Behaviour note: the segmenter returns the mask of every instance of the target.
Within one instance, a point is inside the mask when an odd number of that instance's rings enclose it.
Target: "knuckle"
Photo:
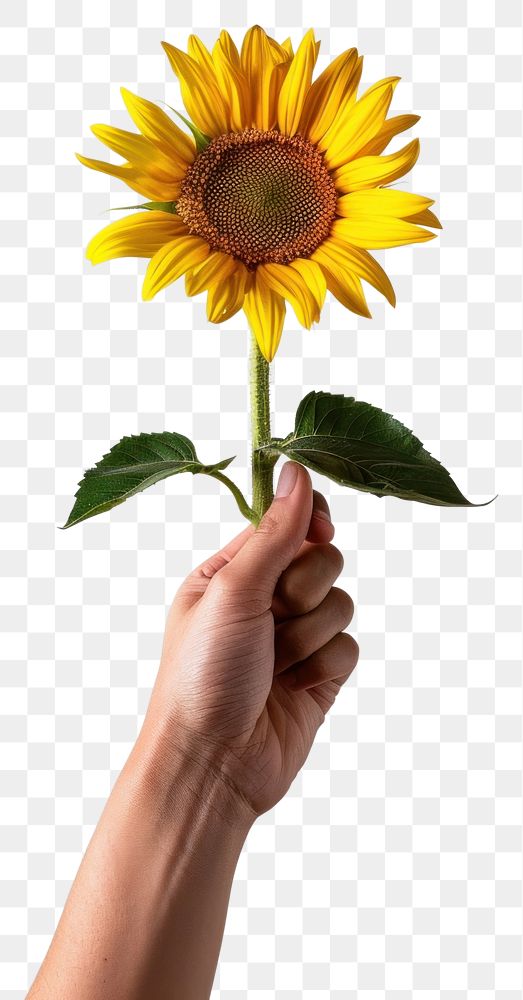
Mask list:
[[[265,512],[258,525],[255,533],[259,535],[272,535],[279,529],[281,522],[281,517],[277,517],[270,509]]]
[[[344,560],[342,553],[337,547],[330,543],[317,543],[314,547],[308,554],[308,560],[317,570],[317,572],[330,576],[334,570],[339,574],[343,568]]]
[[[287,606],[291,607],[296,614],[304,614],[313,609],[312,596],[309,590],[305,590],[302,583],[292,574],[284,575],[280,579],[279,592],[282,599]]]
[[[340,588],[333,587],[330,593],[337,613],[340,619],[344,623],[343,627],[349,624],[353,616],[354,610],[354,604],[352,599],[348,593]]]
[[[340,575],[344,567],[344,557],[341,551],[335,546],[329,543],[326,547],[326,551],[331,564],[336,571],[336,576]]]
[[[357,665],[359,653],[359,646],[350,634],[341,632],[332,640],[332,644],[328,652],[329,666],[328,673],[330,678],[340,687],[348,680]]]
[[[213,595],[219,600],[224,600],[232,596],[236,589],[234,574],[230,572],[229,565],[222,567],[219,571],[215,572],[209,583],[208,592]]]
[[[331,584],[339,575],[343,569],[344,561],[342,554],[337,547],[328,543],[317,543],[303,558],[309,567],[314,581],[322,582],[325,584]]]
[[[210,557],[192,571],[190,577],[199,581],[203,578],[210,579],[212,578],[227,565],[227,561],[221,554],[217,553]]]
[[[351,669],[356,665],[359,657],[359,646],[355,639],[348,633],[339,633],[339,644],[341,648],[340,652],[343,660],[347,667]]]

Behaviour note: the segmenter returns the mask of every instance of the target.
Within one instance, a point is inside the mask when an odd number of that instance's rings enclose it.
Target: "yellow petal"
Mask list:
[[[237,70],[242,70],[240,54],[234,41],[230,34],[227,30],[222,29],[218,41],[220,47],[227,57],[229,63]]]
[[[433,228],[442,229],[442,225],[438,217],[428,208],[418,213],[409,217],[409,221],[420,225],[429,226]]]
[[[361,79],[363,67],[363,56],[359,56],[358,58],[356,67],[353,75],[350,80],[345,99],[350,103],[354,103],[359,84]]]
[[[340,109],[358,64],[358,56],[356,48],[352,48],[344,52],[331,62],[327,67],[313,83],[306,97],[299,126],[299,133],[309,138],[312,143],[317,143],[329,128]]]
[[[315,300],[316,308],[313,318],[313,322],[318,322],[320,318],[321,310],[324,304],[327,289],[325,277],[320,267],[311,259],[297,258],[288,265],[291,268],[298,273],[307,287],[310,294]]]
[[[272,290],[264,279],[259,267],[254,274],[245,296],[243,308],[251,330],[257,341],[262,354],[269,363],[275,356],[281,338],[285,313],[285,303],[283,297]]]
[[[231,131],[239,131],[250,123],[251,117],[250,108],[251,102],[249,89],[246,78],[241,67],[239,55],[235,45],[229,33],[223,30],[213,49],[213,62],[217,81],[225,104],[228,109],[228,124]]]
[[[317,56],[317,48],[313,32],[311,28],[302,40],[289,68],[280,91],[278,103],[278,122],[280,130],[291,137],[297,132],[306,96],[311,84],[312,74]]]
[[[345,164],[334,173],[333,178],[337,189],[341,194],[391,183],[411,170],[419,156],[420,146],[418,138],[414,140],[395,153],[385,156],[369,156],[359,157]]]
[[[434,238],[435,234],[429,231],[409,222],[389,216],[376,216],[369,218],[362,217],[335,219],[330,233],[355,246],[370,249],[380,249],[420,242],[424,242]]]
[[[209,246],[198,237],[190,235],[185,228],[185,234],[181,234],[176,238],[161,248],[152,258],[148,266],[143,285],[142,296],[144,300],[150,300],[162,289],[179,278],[185,272],[205,259],[209,252]]]
[[[153,257],[161,247],[173,240],[184,225],[176,216],[163,212],[150,212],[146,211],[125,217],[109,225],[96,234],[89,243],[86,250],[86,257],[94,264],[121,257]]]
[[[276,39],[269,35],[267,35],[268,41],[274,55],[275,61],[282,62],[286,61],[290,63],[294,56],[294,52],[291,39],[289,36],[283,43],[278,43]]]
[[[371,318],[371,314],[367,304],[360,280],[352,271],[342,266],[341,262],[328,254],[321,246],[313,255],[313,259],[320,265],[326,279],[327,287],[343,306],[356,314]]]
[[[257,273],[261,273],[265,281],[273,291],[282,296],[290,302],[299,322],[306,328],[310,328],[314,322],[319,320],[321,306],[319,300],[323,301],[325,289],[322,297],[318,290],[322,288],[323,280],[315,271],[319,266],[313,261],[303,260],[301,265],[295,267],[291,265],[270,263],[261,265],[257,268]]]
[[[276,60],[272,55],[272,47],[268,36],[265,31],[260,25],[256,24],[247,30],[245,34],[242,42],[240,58],[242,67],[250,84],[263,60],[268,58],[272,66]]]
[[[343,271],[366,281],[378,290],[389,302],[394,307],[396,303],[396,296],[392,285],[386,273],[378,262],[364,249],[349,245],[337,238],[331,236],[322,244],[312,256],[319,262],[322,267],[327,267],[332,263],[342,268]]]
[[[185,278],[185,288],[187,296],[191,296],[199,294],[217,281],[223,281],[238,268],[238,263],[234,258],[227,254],[217,251],[211,251],[206,259],[200,264],[192,270],[187,272]]]
[[[293,55],[291,42],[289,38],[282,44],[278,43],[272,36],[268,35],[260,25],[256,24],[247,30],[242,43],[240,59],[242,67],[246,72],[249,65],[253,66],[253,55],[260,51],[260,40],[262,37],[267,44],[271,54],[270,58],[273,64],[279,62],[292,60]]]
[[[171,65],[180,82],[182,98],[190,118],[199,129],[209,136],[217,136],[227,131],[227,112],[214,75],[206,66],[198,62],[180,50],[166,42],[161,43],[169,59]]]
[[[374,138],[359,150],[359,156],[378,155],[384,150],[394,136],[410,128],[420,120],[420,116],[412,114],[406,114],[393,117],[384,121],[382,126]]]
[[[201,39],[195,33],[188,36],[188,55],[206,71],[210,79],[215,80],[215,71],[213,61],[211,54]]]
[[[275,63],[266,33],[260,26],[256,25],[249,29],[244,36],[241,52],[241,62],[251,95],[251,115],[249,124],[264,130],[270,129],[268,113],[268,98],[270,86],[270,78]]]
[[[432,199],[397,189],[378,188],[378,189],[371,188],[350,193],[338,198],[336,211],[339,216],[346,218],[357,218],[362,217],[372,219],[373,216],[389,216],[400,219],[404,219],[423,211],[434,203]]]
[[[230,131],[239,130],[247,124],[245,117],[242,117],[245,101],[249,102],[249,96],[246,82],[242,77],[238,52],[232,39],[227,32],[222,31],[212,51],[212,55],[197,35],[190,35],[188,41],[188,54],[201,68],[207,80],[221,94],[221,101],[228,126],[223,131]]]
[[[243,307],[248,276],[248,272],[244,265],[236,261],[236,268],[224,279],[212,284],[208,291],[207,300],[207,317],[210,322],[219,323],[226,321]]]
[[[378,133],[383,124],[392,99],[394,88],[398,78],[388,78],[374,85],[355,103],[342,110],[318,145],[325,153],[325,163],[330,170],[334,170],[358,155],[363,147]]]
[[[290,60],[293,60],[294,54],[291,38],[289,37],[283,41],[280,46],[271,37],[271,43],[274,41],[274,43],[281,52]]]
[[[269,38],[263,29],[257,25],[247,31],[243,41],[241,53],[241,64],[251,98],[250,109],[250,120],[246,123],[263,130],[269,130],[275,125],[277,114],[277,95],[284,78],[284,69],[290,64],[286,54],[274,40]]]
[[[195,158],[195,144],[193,138],[181,130],[164,111],[151,102],[134,94],[122,87],[121,91],[124,102],[131,117],[137,127],[146,138],[157,145],[167,156],[174,158],[176,164],[187,167]]]
[[[187,168],[181,160],[178,165],[142,135],[106,125],[92,125],[91,129],[94,135],[106,146],[135,165],[140,170],[169,183],[182,178]]]
[[[130,163],[122,164],[114,164],[76,154],[77,158],[81,164],[94,170],[117,178],[125,182],[129,188],[154,201],[176,201],[180,191],[180,182],[167,183],[143,172]]]
[[[383,78],[370,85],[362,96],[363,97],[367,96],[373,93],[379,93],[387,86],[392,86],[393,92],[401,78],[398,76],[391,76],[389,77]]]

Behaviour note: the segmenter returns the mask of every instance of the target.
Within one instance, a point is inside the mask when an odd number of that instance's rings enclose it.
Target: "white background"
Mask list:
[[[0,703],[2,826],[0,833],[0,1000],[21,1000],[40,963],[97,817],[135,738],[157,667],[166,609],[185,573],[243,527],[233,500],[215,481],[190,476],[173,479],[92,522],[61,532],[78,480],[123,434],[174,429],[192,437],[204,462],[236,454],[230,474],[248,490],[247,337],[241,312],[222,329],[206,323],[203,298],[185,300],[182,281],[150,303],[140,301],[144,261],[123,260],[93,268],[84,258],[85,243],[110,219],[107,208],[138,201],[118,182],[80,167],[73,153],[105,156],[88,127],[97,121],[131,128],[118,87],[181,108],[178,89],[160,45],[163,38],[183,48],[191,30],[211,44],[223,25],[239,40],[252,22],[296,43],[311,24],[322,41],[319,69],[341,50],[356,44],[365,57],[362,89],[387,74],[401,75],[391,113],[419,112],[420,160],[399,186],[432,197],[444,227],[438,241],[379,254],[398,292],[395,311],[368,287],[373,320],[358,319],[331,299],[317,328],[304,333],[290,316],[272,371],[274,433],[288,434],[299,399],[312,388],[355,395],[392,412],[414,430],[475,503],[499,496],[486,508],[445,509],[357,494],[313,476],[330,501],[345,565],[342,581],[357,605],[352,629],[362,649],[357,672],[343,689],[304,769],[284,801],[255,824],[237,870],[213,998],[423,998],[520,1000],[522,987],[521,399],[521,161],[522,8],[518,0],[280,2],[20,1],[2,5],[0,117],[2,135],[1,320],[1,564],[0,621],[3,631]]]

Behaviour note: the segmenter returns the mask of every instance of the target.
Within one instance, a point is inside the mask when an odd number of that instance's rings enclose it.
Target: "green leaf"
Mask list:
[[[167,105],[186,125],[190,130],[194,138],[196,144],[197,152],[200,153],[209,145],[211,138],[205,134],[186,117],[175,109],[168,105]]]
[[[424,448],[420,440],[396,418],[369,403],[356,401],[353,397],[313,391],[302,400],[297,410],[294,431],[284,439],[272,439],[267,447],[324,475],[338,483],[382,497],[391,496],[441,506],[482,506],[486,504],[473,504],[463,496],[445,468]]]
[[[225,459],[213,465],[204,465],[197,458],[194,446],[189,439],[178,433],[163,432],[159,433],[145,433],[135,436],[126,436],[110,450],[94,468],[86,471],[76,494],[76,501],[66,523],[63,527],[67,528],[86,519],[109,510],[161,480],[181,472],[201,473],[212,475],[227,467],[234,458]]]
[[[109,211],[118,211],[142,209],[150,211],[163,211],[172,214],[177,214],[177,202],[151,202],[153,201],[131,206],[119,206],[109,209]]]

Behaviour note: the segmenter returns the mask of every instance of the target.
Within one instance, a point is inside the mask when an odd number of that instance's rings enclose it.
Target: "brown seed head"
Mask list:
[[[337,197],[334,183],[324,163],[323,156],[314,145],[300,135],[289,137],[275,130],[263,131],[251,128],[239,133],[224,134],[214,139],[188,169],[182,184],[176,210],[191,232],[203,238],[213,250],[220,250],[240,260],[251,270],[261,263],[288,263],[298,257],[309,257],[328,235],[335,214]]]

